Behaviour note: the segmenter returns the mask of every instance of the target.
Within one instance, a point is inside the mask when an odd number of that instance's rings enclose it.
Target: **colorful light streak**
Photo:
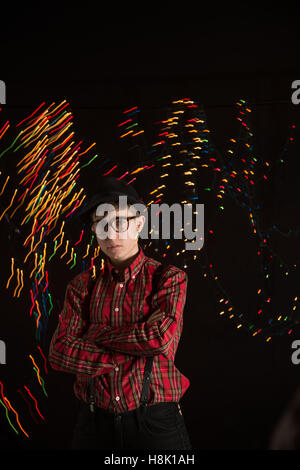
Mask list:
[[[78,188],[77,181],[81,171],[87,167],[92,172],[99,155],[94,151],[95,143],[89,144],[86,149],[81,149],[82,141],[75,143],[75,134],[72,130],[72,114],[69,109],[69,104],[65,100],[57,106],[54,102],[47,108],[43,102],[34,112],[14,126],[6,120],[0,127],[0,140],[5,134],[6,140],[14,128],[23,126],[12,142],[0,154],[2,158],[10,151],[19,158],[16,164],[17,172],[14,178],[1,172],[0,176],[2,180],[0,195],[8,201],[0,217],[1,222],[10,211],[10,219],[20,219],[19,225],[24,233],[23,247],[26,251],[22,267],[15,266],[17,257],[11,257],[11,272],[5,287],[12,289],[14,298],[23,298],[26,290],[26,281],[32,278],[33,288],[26,291],[31,300],[29,315],[34,321],[39,352],[47,375],[47,361],[40,345],[45,347],[47,321],[53,306],[49,289],[48,273],[52,259],[64,260],[70,271],[78,266],[78,259],[82,261],[83,269],[89,269],[95,278],[98,269],[103,269],[100,246],[92,247],[95,239],[82,227],[78,236],[74,234],[74,242],[65,227],[73,215],[83,207],[86,196],[83,188]],[[255,156],[252,141],[253,134],[249,120],[251,110],[244,100],[237,101],[237,121],[240,126],[240,136],[229,139],[229,147],[224,156],[219,154],[212,142],[205,114],[201,107],[192,100],[186,99],[173,101],[167,111],[167,116],[156,124],[159,128],[152,144],[142,160],[131,168],[125,168],[109,159],[102,158],[98,168],[103,167],[103,175],[113,174],[131,185],[138,177],[141,181],[147,171],[152,171],[153,187],[145,197],[146,205],[167,200],[170,187],[169,180],[177,178],[180,182],[176,196],[179,203],[199,202],[205,193],[216,206],[216,218],[226,211],[228,198],[234,199],[238,206],[246,210],[253,235],[264,243],[264,250],[269,250],[275,260],[279,257],[269,247],[269,237],[259,231],[259,211],[251,203],[256,185],[262,180],[269,181],[272,169],[272,162],[262,162],[262,166]],[[203,278],[209,277],[220,289],[222,308],[218,315],[228,317],[238,330],[246,327],[252,336],[263,335],[268,343],[272,338],[269,327],[261,328],[255,319],[247,319],[246,313],[240,313],[223,286],[223,281],[216,268],[207,258],[207,262],[203,269]],[[140,111],[136,105],[122,113],[127,116],[118,124],[121,140],[131,153],[145,147],[145,130],[141,128],[138,119]],[[269,324],[276,335],[275,322],[286,325],[277,328],[278,332],[287,331],[290,335],[297,321],[295,315],[298,304],[298,297],[293,295],[293,300],[283,316],[276,313]],[[174,252],[185,269],[205,255],[205,247],[195,253],[177,248],[173,242],[165,240],[163,258]],[[261,307],[256,310],[256,318],[265,318],[265,305],[272,304],[272,297],[261,287],[255,292],[261,299]],[[18,415],[5,398],[1,388],[6,417],[11,427],[18,433],[9,419],[9,411],[13,411],[24,435],[28,436],[19,423]],[[47,397],[37,361],[29,354],[39,386]],[[206,228],[207,237],[216,237],[216,230],[209,224]],[[36,400],[26,386],[24,388],[35,403],[36,409],[41,418],[45,419],[38,409]],[[199,174],[207,176],[207,183],[200,189]],[[281,262],[286,278],[291,269]],[[291,146],[295,139],[289,135],[287,143]],[[274,225],[271,230],[284,234]],[[262,257],[262,250],[257,250],[257,256]],[[271,273],[265,272],[265,276],[268,280]],[[151,240],[146,248],[152,246]]]

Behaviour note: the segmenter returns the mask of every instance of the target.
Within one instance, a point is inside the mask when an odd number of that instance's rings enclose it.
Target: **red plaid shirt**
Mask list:
[[[174,366],[174,359],[183,328],[183,315],[188,280],[186,272],[172,265],[166,266],[157,285],[157,291],[152,293],[152,281],[155,270],[161,263],[145,255],[140,246],[139,252],[130,265],[120,273],[113,267],[108,257],[89,295],[88,282],[92,274],[90,270],[80,273],[67,285],[63,309],[60,317],[60,321],[51,341],[49,352],[49,361],[54,369],[76,374],[74,389],[75,395],[81,400],[89,403],[89,385],[91,377],[95,377],[94,381],[96,405],[109,411],[120,412],[132,410],[139,406],[146,356],[154,356],[152,372],[150,379],[149,405],[170,401],[178,402],[189,387],[190,381]]]

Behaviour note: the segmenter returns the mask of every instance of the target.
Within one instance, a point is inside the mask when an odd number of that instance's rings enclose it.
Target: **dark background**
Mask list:
[[[297,15],[295,11],[272,6],[255,9],[248,5],[231,8],[192,2],[183,7],[181,3],[169,5],[148,3],[135,6],[85,2],[81,5],[23,4],[14,9],[7,6],[2,18],[0,79],[5,81],[7,89],[7,111],[17,122],[44,101],[67,99],[74,114],[74,128],[82,140],[98,143],[97,147],[110,158],[116,158],[116,126],[124,109],[137,106],[143,109],[150,123],[156,111],[173,100],[188,97],[203,103],[214,141],[220,152],[227,148],[228,139],[235,136],[234,103],[240,98],[248,100],[253,109],[252,123],[255,129],[257,155],[266,160],[275,160],[283,148],[290,124],[299,124],[300,107],[291,103],[291,83],[300,77]],[[275,424],[300,383],[299,368],[291,363],[291,342],[300,337],[300,330],[295,329],[292,335],[275,336],[270,343],[233,328],[228,320],[218,318],[214,303],[215,293],[212,283],[200,278],[196,266],[189,270],[189,289],[185,311],[184,330],[175,365],[191,380],[191,385],[181,402],[193,447],[200,449],[266,449]],[[16,440],[7,423],[1,408],[1,431],[7,446],[34,449],[67,449],[74,422],[77,404],[72,392],[73,376],[50,371],[47,381],[48,398],[46,423],[35,426],[31,440]],[[230,246],[229,250],[219,245],[219,265],[223,270],[227,285],[242,305],[247,308],[247,289],[258,273],[249,265],[247,234]],[[265,196],[266,217],[274,216],[288,229],[299,224],[299,197],[297,193],[297,161],[299,153],[294,150],[290,170],[280,186],[280,178]],[[13,395],[23,351],[30,342],[25,333],[27,319],[19,315],[0,335],[13,349],[8,350],[7,364],[0,371],[8,398]],[[295,246],[283,239],[279,245],[291,263],[300,258]],[[3,291],[3,304],[10,313],[16,308],[8,293]],[[66,281],[63,277],[57,281],[57,296],[62,303]],[[49,339],[56,325],[57,317],[52,317],[49,326]],[[4,260],[2,275],[6,280],[10,262]],[[6,237],[2,237],[2,256],[5,260]],[[293,278],[291,292],[297,296],[297,282]],[[285,285],[279,287],[284,298]]]

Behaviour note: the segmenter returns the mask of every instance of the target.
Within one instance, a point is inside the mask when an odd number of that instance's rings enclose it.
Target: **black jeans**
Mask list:
[[[103,449],[108,450],[125,449],[140,450],[157,449],[161,450],[192,449],[185,423],[179,404],[174,402],[164,402],[149,406],[141,406],[133,410],[117,414],[111,413],[96,407],[95,412],[91,412],[87,404],[81,403],[76,426],[73,434],[72,449]]]

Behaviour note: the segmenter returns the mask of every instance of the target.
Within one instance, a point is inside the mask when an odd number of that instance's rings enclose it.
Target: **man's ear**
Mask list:
[[[139,233],[142,230],[145,223],[146,218],[144,217],[146,216],[140,215],[137,219],[137,226]]]

